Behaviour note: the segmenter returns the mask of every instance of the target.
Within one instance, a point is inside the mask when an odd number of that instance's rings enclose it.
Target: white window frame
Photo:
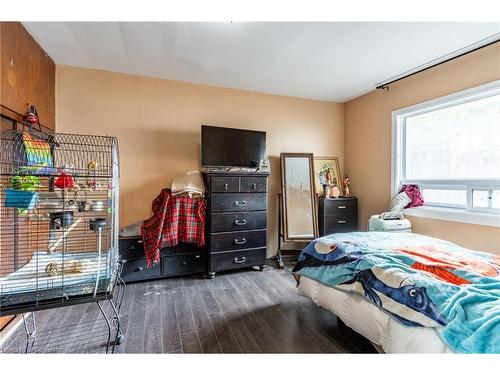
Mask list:
[[[468,185],[467,198],[468,202],[467,203],[467,208],[471,211],[500,214],[500,209],[496,209],[492,207],[493,191],[496,190],[500,190],[499,184],[495,185]],[[473,191],[476,190],[489,191],[489,208],[473,207]]]
[[[392,112],[392,143],[391,162],[392,166],[391,177],[391,193],[393,197],[400,191],[402,184],[416,184],[423,188],[435,189],[455,188],[467,191],[467,206],[455,207],[436,204],[407,209],[403,212],[408,215],[451,221],[500,227],[500,211],[494,209],[476,208],[472,207],[472,189],[482,189],[487,190],[500,189],[500,179],[426,179],[412,180],[406,179],[405,140],[406,142],[406,118],[465,103],[500,94],[500,79],[483,85],[424,102]]]

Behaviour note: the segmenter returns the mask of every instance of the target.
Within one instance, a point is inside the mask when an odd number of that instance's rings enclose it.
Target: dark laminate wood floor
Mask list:
[[[375,352],[372,346],[359,335],[342,324],[330,313],[315,305],[309,299],[299,296],[289,269],[279,270],[268,266],[264,271],[246,270],[218,274],[212,281],[199,276],[174,278],[127,285],[121,316],[126,336],[125,342],[117,347],[118,353],[346,353]],[[107,333],[105,323],[95,303],[37,312],[38,335],[31,352],[44,353],[89,353],[104,352]],[[5,353],[24,352],[25,346],[24,328],[20,327],[13,336],[0,350]]]

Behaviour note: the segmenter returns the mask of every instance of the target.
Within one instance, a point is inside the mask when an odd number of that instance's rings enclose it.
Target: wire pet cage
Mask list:
[[[117,139],[112,137],[54,133],[45,132],[29,128],[21,130],[15,128],[2,131],[0,143],[0,281],[0,316],[16,314],[80,303],[96,302],[108,325],[107,351],[110,345],[111,331],[110,321],[99,303],[108,299],[115,313],[112,320],[116,329],[115,346],[121,336],[119,310],[124,289],[115,287],[122,282],[119,276],[121,269],[118,248],[118,210],[119,168]],[[36,327],[34,318],[29,321],[25,318],[25,325],[28,342],[35,337]],[[113,302],[113,295],[119,294],[120,289],[121,293],[117,307]]]

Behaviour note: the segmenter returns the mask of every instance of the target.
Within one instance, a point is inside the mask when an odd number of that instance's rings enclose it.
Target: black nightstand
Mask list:
[[[322,236],[335,233],[357,231],[358,229],[357,205],[358,201],[356,197],[345,197],[343,198],[331,198],[327,199],[323,198],[319,198],[318,205],[318,213],[319,235]]]

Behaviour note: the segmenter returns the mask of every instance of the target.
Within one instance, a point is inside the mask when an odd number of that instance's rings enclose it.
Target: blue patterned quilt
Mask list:
[[[468,250],[450,242],[412,233],[361,232],[330,235],[314,240],[303,250],[293,271],[297,275],[302,275],[334,288],[359,294],[405,325],[435,328],[443,341],[452,351],[463,353],[500,353],[500,257],[483,252]]]

